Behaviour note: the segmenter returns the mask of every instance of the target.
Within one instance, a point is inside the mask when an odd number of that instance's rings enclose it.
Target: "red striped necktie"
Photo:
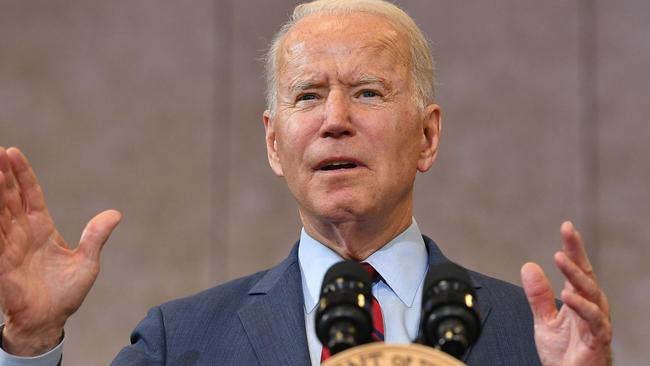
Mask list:
[[[372,295],[372,307],[373,329],[371,336],[374,341],[384,342],[384,328],[383,317],[380,305],[376,298]],[[366,263],[360,263],[363,267],[369,274],[373,285],[381,279],[377,271],[370,264]],[[321,363],[323,362],[331,356],[330,350],[327,347],[323,347],[321,357]]]

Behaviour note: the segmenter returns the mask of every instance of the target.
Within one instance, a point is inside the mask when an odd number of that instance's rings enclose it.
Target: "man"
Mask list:
[[[132,344],[121,351],[114,365],[319,365],[323,351],[314,334],[314,309],[323,275],[330,265],[344,258],[372,264],[382,277],[372,290],[382,306],[386,342],[408,343],[417,335],[423,279],[429,265],[446,260],[434,243],[422,235],[412,217],[414,180],[417,172],[426,172],[435,160],[441,128],[441,108],[433,102],[433,64],[425,40],[411,19],[395,6],[379,0],[351,1],[322,0],[297,7],[291,20],[278,34],[268,54],[268,109],[263,115],[269,162],[274,173],[284,177],[297,202],[303,227],[300,241],[285,261],[273,268],[152,309],[132,334]],[[100,250],[121,217],[110,209],[90,220],[76,250],[69,250],[53,225],[32,168],[18,149],[0,150],[0,303],[5,317],[0,364],[56,364],[61,355],[64,322],[81,304],[97,275]],[[549,282],[537,264],[529,263],[521,268],[524,290],[473,272],[484,330],[476,344],[464,355],[467,364],[611,365],[609,305],[594,276],[578,233],[568,221],[561,226],[562,249],[554,258],[567,281],[560,297],[564,303],[558,311]],[[21,360],[9,355],[38,357]]]

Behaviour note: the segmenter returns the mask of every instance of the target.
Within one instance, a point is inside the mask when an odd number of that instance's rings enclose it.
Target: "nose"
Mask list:
[[[345,93],[334,90],[329,93],[326,103],[326,106],[320,130],[320,137],[326,137],[339,138],[345,136],[353,136],[355,132],[351,117],[350,102]]]

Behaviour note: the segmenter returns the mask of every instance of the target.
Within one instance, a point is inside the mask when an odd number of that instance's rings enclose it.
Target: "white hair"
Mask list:
[[[291,17],[281,28],[275,36],[265,57],[266,89],[267,107],[273,115],[277,105],[278,74],[278,55],[284,39],[293,26],[304,17],[317,13],[334,14],[367,13],[384,17],[400,32],[406,36],[410,57],[411,76],[414,83],[415,101],[418,107],[422,109],[427,105],[433,102],[435,94],[435,86],[434,64],[428,44],[422,33],[411,17],[395,5],[383,0],[318,0],[297,5]]]

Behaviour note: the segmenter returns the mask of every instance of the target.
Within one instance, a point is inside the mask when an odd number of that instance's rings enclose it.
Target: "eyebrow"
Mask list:
[[[376,83],[381,84],[384,86],[389,86],[390,84],[385,78],[369,75],[363,75],[365,76],[361,76],[358,80],[351,84],[356,85],[364,85]]]
[[[323,83],[312,79],[309,79],[305,80],[293,80],[289,87],[289,91],[293,93],[324,85],[323,84]]]
[[[290,93],[295,94],[295,93],[314,88],[318,88],[323,86],[325,82],[314,79],[300,79],[296,78],[296,79],[292,81],[289,87]],[[355,80],[349,83],[345,83],[349,86],[355,87],[360,86],[371,84],[380,84],[384,87],[390,89],[392,84],[386,79],[381,77],[370,75],[363,75]]]

